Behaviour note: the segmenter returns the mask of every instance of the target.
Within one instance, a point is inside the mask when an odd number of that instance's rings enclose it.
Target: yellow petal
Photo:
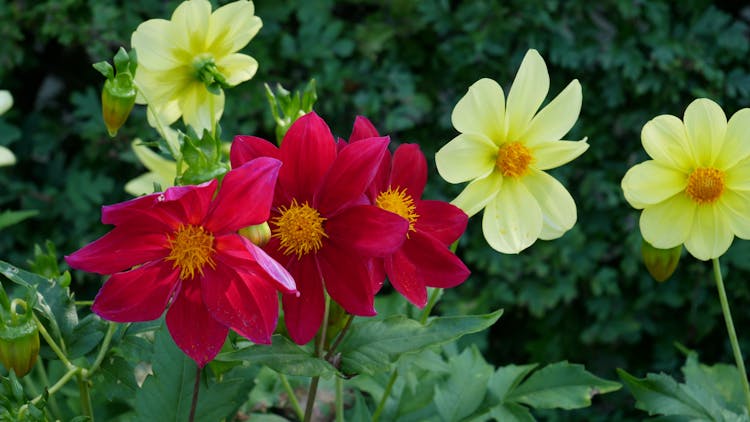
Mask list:
[[[741,191],[750,192],[750,160],[744,160],[725,172],[725,188],[728,190]]]
[[[750,156],[750,108],[744,108],[735,113],[729,120],[722,149],[716,161],[716,167],[720,169],[728,169]]]
[[[657,161],[680,170],[687,173],[693,170],[695,166],[695,160],[687,136],[683,122],[677,117],[670,115],[660,115],[651,120],[644,125],[641,134],[642,143],[646,151],[650,157]]]
[[[521,140],[529,147],[559,140],[573,127],[580,113],[582,98],[581,87],[578,80],[573,80],[563,91],[541,110],[532,120],[525,133],[522,135]]]
[[[242,54],[237,53],[225,56],[216,62],[217,67],[219,72],[225,77],[228,84],[233,86],[250,79],[255,75],[258,65],[257,61],[252,57]]]
[[[505,131],[504,127],[505,115],[505,100],[502,88],[493,80],[485,78],[476,82],[469,87],[468,91],[459,101],[454,108],[451,118],[454,127],[461,133],[471,133],[482,134],[498,145],[502,144],[505,140]]]
[[[440,149],[435,155],[436,166],[441,177],[450,183],[461,183],[473,179],[486,176],[494,169],[498,148],[484,136],[476,134],[460,134]]]
[[[538,145],[531,150],[534,160],[534,167],[540,170],[547,170],[561,166],[573,160],[585,152],[589,147],[586,137],[580,141],[562,141],[546,142]]]
[[[750,212],[750,192],[743,192],[725,191],[716,205],[719,207],[721,213],[728,219],[731,229],[736,236],[745,239],[750,239]]]
[[[13,98],[9,91],[5,90],[0,90],[0,115],[1,115],[8,111],[12,107],[13,103]]]
[[[493,172],[485,177],[477,179],[468,184],[460,194],[451,203],[464,211],[470,217],[474,215],[483,209],[487,203],[493,199],[501,188],[503,183],[503,177],[497,172]]]
[[[525,186],[515,179],[510,178],[505,180],[502,187],[494,199],[489,202],[485,208],[482,224],[483,232],[487,241],[492,248],[502,253],[518,253],[534,243],[541,233],[543,222],[542,212],[538,203]]]
[[[260,18],[254,15],[254,6],[252,2],[243,0],[230,3],[219,8],[210,16],[210,24],[207,36],[207,49],[213,53],[217,57],[221,57],[238,51],[248,44],[251,39],[256,35],[262,26],[262,22]]]
[[[520,139],[521,135],[526,131],[529,123],[546,97],[549,87],[549,77],[545,62],[536,50],[532,49],[526,53],[508,95],[506,111],[506,127],[507,139],[512,141]]]
[[[734,237],[729,222],[729,218],[721,212],[720,208],[712,205],[697,206],[692,229],[689,236],[685,242],[686,249],[696,258],[702,260],[707,260],[720,257],[727,251],[732,242]]]
[[[171,38],[171,22],[163,19],[152,19],[141,23],[131,37],[131,47],[136,50],[138,61],[138,68],[136,74],[137,79],[143,68],[154,70],[169,70],[180,66],[181,62],[175,54],[175,47]]]
[[[149,109],[147,112],[147,118],[149,125],[155,128],[159,127],[155,115],[158,117],[162,125],[170,125],[176,121],[181,115],[181,111],[179,106],[179,102],[176,100],[168,103],[162,104],[159,106],[155,106],[149,105]]]
[[[685,242],[691,231],[696,210],[698,206],[684,194],[680,193],[658,204],[645,208],[640,217],[640,227],[643,238],[657,248],[662,249],[670,249]]]
[[[687,175],[677,170],[665,166],[654,160],[649,160],[634,166],[628,170],[622,180],[621,185],[626,200],[635,208],[639,209],[665,201],[680,192],[684,191],[687,185]]]
[[[536,200],[541,210],[543,218],[543,225],[539,238],[545,240],[549,240],[558,238],[573,227],[577,219],[576,205],[572,197],[562,184],[553,177],[544,172],[536,170],[532,170],[532,172],[521,180],[530,193]]]
[[[727,122],[726,117],[722,109],[714,102],[708,99],[702,98],[693,101],[687,108],[684,115],[684,120],[687,136],[696,157],[698,166],[705,167],[713,167],[716,159],[722,148],[727,127]]]
[[[169,187],[173,185],[173,181],[177,175],[176,162],[167,159],[156,153],[151,149],[145,145],[138,139],[136,139],[131,143],[131,147],[136,156],[139,160],[146,168],[160,177],[164,188]]]
[[[0,167],[4,166],[8,166],[12,165],[16,163],[16,158],[12,152],[6,147],[0,146]]]
[[[172,24],[170,41],[187,52],[194,54],[206,51],[207,44],[206,43],[211,12],[212,7],[210,2],[206,0],[188,0],[181,3],[174,11],[171,20]]]
[[[193,127],[200,138],[204,130],[213,131],[212,123],[219,121],[223,111],[225,98],[222,90],[219,95],[215,95],[208,92],[204,85],[197,83],[191,85],[189,89],[181,95],[179,102],[185,124]],[[211,119],[211,110],[214,110],[214,120]]]

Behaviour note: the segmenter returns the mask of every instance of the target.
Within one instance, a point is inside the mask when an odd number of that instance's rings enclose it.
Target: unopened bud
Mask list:
[[[9,318],[4,318],[0,323],[0,361],[10,372],[11,368],[18,377],[22,377],[28,373],[35,364],[39,352],[40,344],[37,325],[32,316],[32,310],[28,309],[25,301],[18,299],[14,299],[10,306]],[[23,313],[16,313],[19,307],[23,309]]]
[[[103,87],[101,96],[102,104],[102,114],[109,134],[112,138],[128,118],[136,101],[136,88],[133,80],[137,65],[137,59],[134,53],[129,54],[122,47],[114,57],[115,69],[107,62],[100,62],[92,65],[107,78]]]
[[[660,249],[656,248],[649,243],[643,240],[642,245],[642,254],[645,266],[652,277],[657,281],[662,282],[667,280],[674,272],[678,264],[682,250],[682,244],[670,249]]]
[[[246,227],[239,230],[239,234],[251,241],[254,244],[260,247],[265,246],[269,241],[271,237],[271,232],[270,227],[266,221],[264,223],[257,225]]]

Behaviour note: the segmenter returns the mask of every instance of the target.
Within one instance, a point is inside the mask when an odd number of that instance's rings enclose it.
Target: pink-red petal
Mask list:
[[[172,337],[178,347],[202,368],[218,354],[226,339],[228,328],[212,317],[204,304],[201,295],[201,284],[198,279],[183,282],[180,290],[176,296],[174,303],[170,307],[166,316],[166,323]]]
[[[427,165],[425,157],[417,144],[402,144],[396,150],[393,156],[393,162],[390,179],[390,187],[406,188],[409,195],[416,201],[420,199],[423,193],[427,178]]]
[[[376,137],[380,136],[377,130],[374,126],[369,119],[363,116],[357,116],[355,119],[352,132],[349,138],[349,142],[355,142],[364,139]]]
[[[457,207],[446,202],[433,200],[423,200],[416,203],[416,211],[419,216],[416,222],[415,227],[416,231],[427,234],[439,240],[445,245],[449,245],[456,241],[464,232],[466,228],[468,220],[466,213]]]
[[[462,283],[470,276],[470,271],[460,259],[438,240],[418,232],[411,234],[409,239],[404,244],[400,252],[416,267],[420,277],[426,286],[442,288],[452,288]]]
[[[261,249],[243,237],[237,234],[229,234],[220,236],[215,239],[216,254],[216,259],[226,266],[240,272],[252,273],[264,278],[271,285],[277,286],[277,288],[286,293],[296,293],[296,288],[295,283],[292,277],[284,267],[272,258]]]
[[[329,241],[344,249],[349,249],[367,257],[386,257],[403,245],[409,225],[407,220],[396,214],[371,205],[358,205],[347,209],[326,221],[325,226]]]
[[[179,219],[182,224],[198,225],[203,222],[207,214],[218,185],[218,181],[214,178],[213,180],[197,185],[179,186],[171,187],[164,192],[164,201],[157,206],[167,207]]]
[[[386,136],[385,138],[372,138],[358,142],[352,143],[342,149],[326,176],[315,200],[316,207],[323,216],[331,216],[350,206],[363,194],[374,178],[386,151],[389,140]]]
[[[101,274],[111,274],[128,270],[135,266],[163,258],[169,255],[167,234],[162,232],[143,232],[140,227],[134,227],[132,223],[116,227],[110,232],[75,252],[65,257],[66,262],[73,268]]]
[[[250,161],[228,172],[224,177],[218,193],[211,205],[205,225],[208,230],[214,233],[221,233],[227,231],[236,231],[242,228],[263,223],[269,219],[274,189],[281,162],[272,158],[262,157]]]
[[[264,139],[253,136],[238,135],[234,137],[230,150],[230,160],[232,168],[236,168],[251,160],[262,157],[268,157],[280,159],[280,151],[274,144]]]
[[[330,243],[324,245],[317,255],[317,259],[326,289],[332,299],[338,303],[349,313],[361,316],[373,316],[377,314],[374,308],[374,294],[371,276],[366,259],[354,253],[349,249]]]
[[[98,293],[92,306],[92,311],[106,320],[118,322],[132,322],[147,321],[156,319],[164,312],[171,298],[178,283],[178,269],[173,269],[169,264],[162,261],[156,261],[133,270],[113,274],[104,284]]]
[[[321,182],[336,158],[337,151],[334,139],[327,124],[316,113],[312,112],[301,117],[294,122],[285,135],[281,145],[281,159],[284,164],[279,172],[279,183],[284,191],[289,193],[301,203],[306,201],[312,205],[314,194],[319,188]]]
[[[427,304],[427,292],[423,277],[420,276],[419,269],[411,260],[407,258],[403,251],[399,250],[391,256],[384,259],[384,263],[385,271],[392,286],[398,292],[410,302],[422,309]]]
[[[296,344],[306,344],[315,336],[322,323],[325,310],[325,299],[322,280],[314,256],[303,256],[302,260],[292,259],[287,267],[295,279],[300,295],[286,294],[282,295],[282,300],[285,324],[290,337]]]
[[[202,296],[207,308],[212,316],[218,321],[231,328],[241,335],[256,343],[269,344],[278,319],[278,297],[275,288],[267,282],[265,278],[252,273],[236,271],[226,266],[217,266],[216,269],[207,271],[201,281]]]

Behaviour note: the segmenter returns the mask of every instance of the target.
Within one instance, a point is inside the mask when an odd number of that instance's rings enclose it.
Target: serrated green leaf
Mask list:
[[[175,345],[165,325],[163,325],[155,334],[152,362],[153,375],[146,378],[142,386],[136,393],[135,401],[136,421],[182,422],[188,419],[190,411],[197,369],[197,365]],[[217,382],[205,373],[200,385],[199,398],[196,409],[195,420],[204,421],[220,421],[238,408],[253,381],[251,377],[242,376],[242,368],[237,368],[224,375],[221,382]]]
[[[94,349],[102,339],[107,328],[107,323],[102,320],[97,314],[89,314],[76,325],[73,331],[73,335],[68,348],[68,357],[72,359],[82,356]]]
[[[715,403],[711,404],[712,398],[707,394],[699,390],[686,388],[685,384],[679,384],[671,377],[665,374],[647,374],[647,378],[639,379],[618,368],[618,373],[620,377],[636,399],[636,408],[646,411],[651,415],[679,416],[712,421],[719,420],[720,415],[716,412]]]
[[[696,386],[700,386],[708,391],[708,393],[719,402],[722,407],[726,407],[735,412],[741,412],[745,405],[743,389],[739,372],[735,365],[719,364],[709,366],[698,363],[697,353],[689,353],[685,364],[682,369],[685,379],[685,384]]]
[[[472,316],[435,317],[430,319],[427,324],[423,325],[402,315],[398,315],[379,320],[366,320],[362,322],[355,322],[339,348],[342,359],[341,370],[347,374],[367,373],[372,374],[378,371],[387,371],[402,354],[413,352],[452,341],[464,335],[484,330],[496,322],[502,313],[502,309],[489,314]]]
[[[618,383],[600,378],[586,371],[583,365],[569,363],[564,361],[551,364],[533,373],[516,388],[507,395],[506,401],[514,401],[526,404],[534,408],[551,409],[549,408],[575,409],[590,406],[593,396],[618,390],[622,386]]]
[[[488,381],[493,372],[493,368],[485,362],[480,353],[474,346],[465,350],[458,356],[450,360],[451,374],[445,382],[435,386],[435,404],[439,414],[443,421],[458,421],[472,414],[482,402],[486,394]]]
[[[367,406],[363,396],[359,391],[355,390],[354,389],[355,401],[353,408],[347,414],[346,420],[352,422],[370,422],[372,419],[372,414]]]
[[[498,401],[503,402],[505,399],[508,392],[516,388],[529,373],[539,365],[537,364],[528,364],[526,365],[508,365],[497,369],[488,382],[488,387],[491,393],[495,396]]]
[[[525,407],[516,403],[507,403],[493,408],[489,415],[493,420],[507,422],[534,422],[535,419],[529,410]]]
[[[222,353],[217,356],[216,360],[225,362],[244,361],[252,365],[265,365],[278,372],[295,376],[322,376],[327,377],[332,375],[337,371],[331,364],[324,360],[313,356],[311,352],[306,350],[280,335],[273,335],[271,345],[259,345],[255,344],[243,349],[226,353]]]

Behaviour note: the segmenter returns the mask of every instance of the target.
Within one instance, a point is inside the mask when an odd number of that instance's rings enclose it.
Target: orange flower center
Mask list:
[[[415,224],[419,216],[416,212],[416,207],[413,198],[407,193],[405,188],[402,189],[389,187],[389,189],[379,194],[375,201],[375,205],[382,209],[395,213],[408,220],[409,224],[409,231],[416,231]]]
[[[281,207],[280,212],[280,216],[276,217],[271,220],[272,228],[272,237],[280,239],[280,245],[285,255],[296,254],[298,258],[311,252],[316,253],[322,246],[322,242],[323,238],[328,237],[324,230],[323,223],[326,219],[320,216],[319,212],[310,206],[305,202],[299,205],[294,198],[289,207]]]
[[[191,225],[180,225],[169,239],[169,243],[170,253],[165,260],[173,261],[173,268],[180,268],[180,278],[184,280],[189,280],[194,278],[197,272],[203,276],[203,269],[205,265],[215,268],[216,264],[213,258],[215,252],[214,243],[214,236],[201,226]]]
[[[723,172],[714,168],[697,168],[689,175],[686,190],[688,197],[699,204],[713,203],[720,197],[723,192],[725,187],[724,176]]]
[[[507,177],[512,177],[516,178],[524,175],[533,159],[531,152],[525,146],[518,142],[511,142],[500,147],[496,160],[496,166],[503,175]]]

